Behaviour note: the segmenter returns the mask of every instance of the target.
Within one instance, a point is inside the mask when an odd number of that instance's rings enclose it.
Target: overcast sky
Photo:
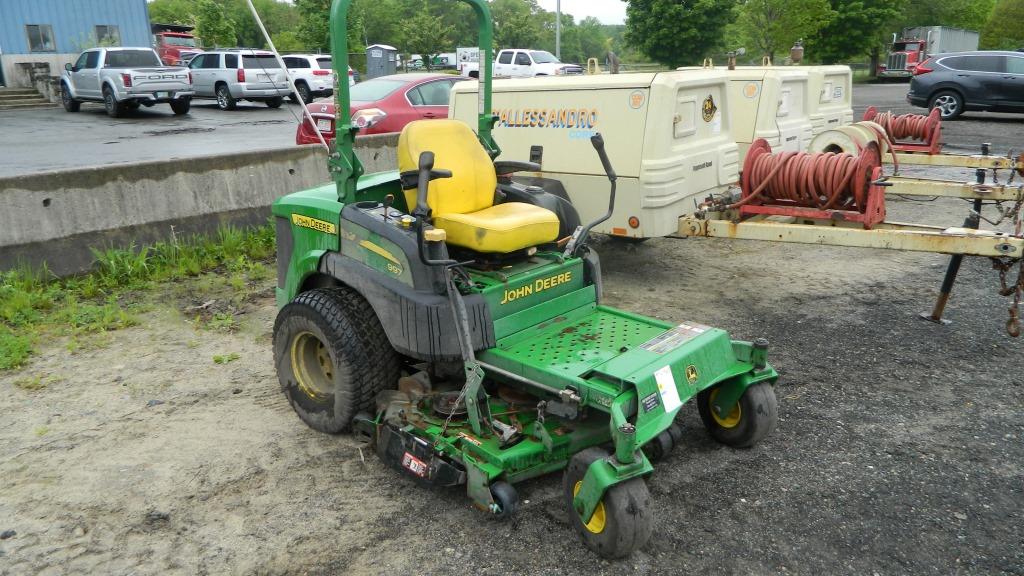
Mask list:
[[[577,22],[588,16],[593,16],[605,24],[621,24],[625,22],[626,2],[619,0],[561,0],[561,8],[564,13],[573,15]],[[539,5],[546,10],[554,12],[556,5],[556,0],[538,0]]]

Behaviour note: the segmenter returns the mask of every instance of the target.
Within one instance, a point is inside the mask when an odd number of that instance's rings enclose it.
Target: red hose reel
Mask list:
[[[912,114],[895,115],[891,112],[880,112],[873,106],[869,106],[863,115],[863,120],[875,122],[883,127],[893,142],[893,149],[898,152],[904,152],[925,153],[937,156],[941,151],[941,122],[940,111],[935,107],[928,115]]]
[[[785,152],[773,154],[766,140],[757,138],[749,149],[744,163],[741,181],[742,198],[729,208],[738,208],[741,216],[760,215],[774,215],[813,219],[826,219],[859,222],[867,229],[885,220],[884,190],[877,182],[882,174],[880,153],[877,144],[872,142],[857,155],[829,152],[821,153]]]

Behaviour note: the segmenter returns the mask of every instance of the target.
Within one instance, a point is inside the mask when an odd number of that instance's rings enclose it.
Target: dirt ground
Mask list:
[[[278,387],[271,363],[272,283],[239,311],[241,322],[234,334],[197,330],[183,310],[187,304],[225,296],[190,286],[169,287],[142,316],[142,325],[109,334],[107,346],[71,353],[57,340],[21,372],[0,376],[0,530],[17,532],[0,543],[0,574],[450,574],[644,574],[677,573],[1024,574],[1024,368],[1022,342],[1005,335],[1006,301],[995,293],[996,277],[985,260],[967,260],[948,312],[955,324],[943,328],[915,317],[933,302],[946,261],[943,256],[713,240],[658,239],[638,246],[601,242],[608,304],[674,321],[693,320],[726,328],[737,338],[769,337],[771,359],[779,370],[780,425],[775,434],[753,450],[731,450],[710,441],[690,404],[681,412],[686,440],[648,480],[657,510],[655,536],[641,552],[622,562],[603,562],[581,547],[563,512],[558,474],[529,482],[519,488],[524,503],[516,519],[502,524],[473,509],[462,492],[421,489],[383,465],[348,436],[332,437],[310,431],[295,417]],[[896,219],[958,224],[967,206],[961,200],[926,203],[891,202]],[[47,387],[29,392],[11,384],[24,377],[42,376]],[[235,353],[239,359],[218,365],[212,358]]]

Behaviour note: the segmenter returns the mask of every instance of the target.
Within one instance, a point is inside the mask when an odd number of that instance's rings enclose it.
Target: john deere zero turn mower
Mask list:
[[[680,428],[673,422],[683,403],[695,397],[701,418],[715,440],[734,447],[751,447],[776,426],[775,371],[766,361],[766,341],[734,342],[725,331],[691,322],[674,325],[601,305],[601,276],[598,256],[586,244],[593,222],[581,226],[572,205],[561,196],[513,182],[511,173],[540,170],[528,162],[493,162],[499,151],[491,136],[491,22],[487,0],[468,0],[478,19],[482,73],[477,130],[451,119],[409,123],[399,138],[398,170],[365,176],[352,148],[356,131],[379,120],[379,110],[350,115],[348,82],[337,84],[336,145],[328,163],[335,183],[285,196],[275,203],[278,250],[278,315],[274,329],[274,356],[280,383],[295,411],[311,428],[328,433],[353,432],[369,440],[382,460],[427,486],[464,485],[475,506],[500,518],[514,514],[519,500],[514,486],[518,481],[562,470],[565,501],[572,523],[588,547],[605,557],[626,556],[646,542],[652,531],[651,501],[644,478],[679,439]],[[333,0],[330,25],[336,78],[347,78],[346,15],[350,0]],[[591,139],[610,181],[609,215],[614,204],[616,177],[599,134]]]

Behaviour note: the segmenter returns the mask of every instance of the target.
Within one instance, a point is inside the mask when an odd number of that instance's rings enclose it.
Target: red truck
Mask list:
[[[164,65],[171,66],[186,66],[198,54],[202,52],[198,45],[197,39],[191,32],[194,28],[193,26],[169,24],[152,24],[151,28],[154,40],[154,47]]]
[[[930,56],[945,53],[977,50],[979,37],[977,32],[955,28],[938,26],[904,28],[900,37],[894,34],[887,62],[879,65],[878,76],[885,78],[910,78],[918,65]]]

